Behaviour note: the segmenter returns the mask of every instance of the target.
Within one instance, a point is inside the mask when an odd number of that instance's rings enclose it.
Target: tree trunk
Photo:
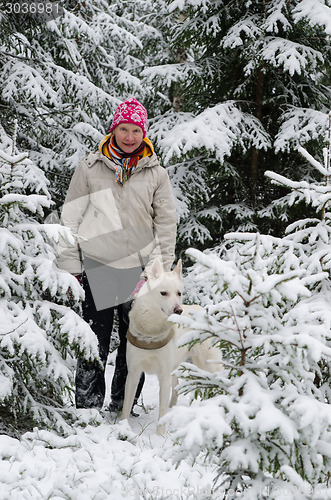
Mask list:
[[[252,151],[251,166],[251,199],[253,208],[257,207],[256,206],[257,193],[258,173],[258,162],[259,150],[254,147]],[[262,103],[263,95],[264,77],[264,73],[261,66],[258,71],[257,80],[256,100],[255,117],[259,120],[261,120],[262,114]]]

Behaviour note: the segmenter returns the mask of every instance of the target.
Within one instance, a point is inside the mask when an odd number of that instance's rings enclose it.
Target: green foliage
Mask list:
[[[178,83],[183,104],[182,110],[199,118],[209,109],[231,101],[244,113],[257,119],[262,132],[269,138],[269,144],[256,144],[256,137],[260,131],[243,120],[243,127],[247,134],[245,148],[241,146],[238,137],[233,137],[232,142],[220,141],[209,150],[209,155],[200,161],[200,169],[205,170],[203,190],[208,192],[209,201],[201,203],[201,210],[217,206],[219,224],[214,224],[212,218],[205,222],[208,231],[201,232],[200,236],[208,246],[211,237],[215,245],[224,232],[236,230],[257,230],[277,235],[282,235],[286,224],[297,216],[289,207],[278,207],[278,212],[274,212],[274,203],[283,193],[278,188],[270,187],[264,177],[264,170],[269,169],[287,175],[298,175],[302,179],[313,175],[309,165],[299,162],[295,150],[300,129],[310,150],[317,152],[325,134],[326,118],[330,97],[330,86],[325,84],[325,74],[329,72],[330,50],[329,23],[326,6],[324,25],[320,17],[304,12],[300,2],[249,2],[216,0],[218,1],[169,1],[171,11],[177,14],[178,22],[172,26],[172,51],[184,54],[178,76]],[[185,162],[188,155],[200,157],[201,143],[208,144],[215,129],[227,127],[224,123],[211,121],[204,131],[199,129],[200,143],[177,143],[182,155],[180,160]],[[304,124],[313,118],[309,110],[317,112],[309,130]],[[219,160],[219,151],[226,151],[225,157]],[[211,157],[214,156],[214,168],[210,171]],[[291,115],[291,127],[285,127]],[[192,238],[190,242],[196,244],[196,239]],[[320,7],[316,1],[316,11]],[[188,200],[188,213],[191,206]],[[188,114],[187,123],[191,120]]]
[[[232,230],[258,230],[267,234],[282,235],[285,227],[301,210],[307,215],[306,206],[293,208],[276,202],[285,192],[278,186],[270,186],[263,173],[268,169],[287,175],[309,179],[313,174],[309,164],[301,162],[298,168],[297,143],[306,144],[313,153],[319,149],[325,129],[330,92],[328,81],[330,54],[328,9],[325,5],[325,19],[305,10],[302,2],[251,2],[150,0],[137,2],[99,0],[66,2],[63,15],[48,23],[38,23],[31,15],[22,20],[19,14],[1,17],[1,68],[3,77],[0,89],[1,123],[8,135],[12,133],[14,118],[20,122],[18,143],[44,171],[51,182],[49,189],[57,206],[61,205],[73,169],[86,153],[97,148],[99,141],[108,128],[114,109],[121,100],[133,94],[146,105],[150,117],[149,135],[170,171],[179,202],[179,228],[178,253],[193,244],[200,248],[219,243],[225,232]],[[192,186],[185,180],[195,176],[201,179]],[[235,119],[231,106],[241,113]],[[223,106],[224,115],[218,114]]]
[[[63,9],[62,16],[41,25],[25,16],[23,23],[21,13],[0,17],[1,30],[4,35],[0,41],[2,82],[0,88],[2,115],[1,123],[8,135],[12,135],[14,119],[20,123],[18,145],[31,153],[31,157],[43,170],[51,181],[50,190],[53,199],[59,206],[63,200],[73,169],[89,151],[97,149],[98,143],[109,126],[111,117],[117,105],[130,93],[141,94],[140,81],[130,72],[141,63],[128,55],[141,44],[135,33],[135,24],[116,16],[113,7],[105,0],[78,2]]]
[[[10,414],[13,422],[21,421],[20,426],[38,424],[64,429],[75,416],[70,408],[74,378],[74,356],[84,356],[88,359],[99,359],[95,336],[88,326],[74,310],[82,296],[82,290],[75,278],[59,270],[55,264],[55,243],[61,237],[69,237],[61,226],[43,224],[44,209],[50,209],[51,201],[47,187],[48,183],[42,171],[29,160],[26,154],[14,154],[0,150],[0,157],[0,236],[1,271],[0,286],[0,316],[1,320],[0,335],[0,415],[7,421]]]
[[[225,495],[235,492],[237,498],[261,499],[265,497],[276,499],[285,495],[292,499],[318,500],[322,493],[329,494],[329,473],[331,461],[328,444],[331,436],[330,381],[331,331],[330,271],[331,267],[330,182],[331,134],[327,146],[323,151],[324,162],[320,162],[300,145],[297,150],[316,172],[316,181],[292,180],[271,171],[266,174],[275,183],[291,191],[286,200],[288,204],[307,203],[316,217],[301,219],[287,227],[286,236],[281,238],[255,233],[234,233],[225,235],[226,241],[219,249],[203,253],[194,249],[187,251],[196,262],[187,279],[186,287],[189,298],[205,306],[203,312],[197,311],[189,318],[179,318],[176,322],[189,328],[181,343],[190,345],[210,338],[213,344],[223,352],[223,368],[216,373],[208,373],[186,363],[180,369],[183,380],[179,386],[179,391],[202,400],[199,405],[186,410],[184,415],[175,409],[168,417],[180,457],[186,445],[194,457],[199,454],[202,446],[218,464],[218,473],[215,480]]]
[[[326,488],[331,458],[326,445],[330,439],[331,427],[330,405],[326,401],[326,388],[316,378],[331,356],[330,315],[330,289],[327,273],[317,268],[312,269],[304,246],[285,238],[281,239],[255,234],[236,233],[228,236],[228,245],[219,252],[204,253],[191,249],[188,254],[196,260],[190,279],[200,288],[198,296],[206,305],[203,312],[197,311],[189,318],[179,318],[178,323],[189,328],[181,343],[192,344],[209,338],[223,353],[223,365],[218,373],[209,373],[187,363],[178,370],[183,381],[179,384],[179,392],[203,400],[186,410],[174,408],[166,420],[170,425],[179,458],[184,449],[196,458],[203,448],[218,465],[218,473],[215,480],[221,491],[227,496],[234,490],[239,498],[263,499],[262,491],[268,490],[271,498],[276,500],[278,492],[288,490],[289,499],[317,499],[319,488]]]

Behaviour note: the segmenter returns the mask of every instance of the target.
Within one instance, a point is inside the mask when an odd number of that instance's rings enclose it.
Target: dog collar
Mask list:
[[[174,330],[172,329],[170,333],[165,339],[158,341],[154,341],[148,342],[141,340],[136,337],[128,330],[126,335],[127,339],[130,343],[136,347],[143,349],[152,350],[158,349],[167,345],[174,336]]]

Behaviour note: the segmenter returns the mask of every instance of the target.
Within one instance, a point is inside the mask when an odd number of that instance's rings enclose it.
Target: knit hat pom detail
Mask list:
[[[110,133],[119,125],[123,123],[130,123],[139,126],[143,131],[144,137],[146,136],[147,128],[147,112],[143,105],[134,98],[129,98],[118,106],[115,112],[113,120],[110,129]]]

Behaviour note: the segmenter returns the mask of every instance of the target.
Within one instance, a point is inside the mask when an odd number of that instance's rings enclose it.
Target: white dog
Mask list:
[[[175,390],[178,380],[172,373],[181,363],[189,358],[199,367],[210,372],[222,370],[221,359],[221,351],[217,348],[209,348],[207,341],[196,345],[190,350],[186,347],[178,347],[178,339],[188,330],[177,326],[168,321],[168,317],[173,314],[188,314],[189,309],[201,307],[182,305],[182,298],[183,285],[180,259],[174,271],[164,272],[160,261],[156,259],[153,264],[149,278],[139,291],[134,301],[129,315],[130,321],[127,346],[127,358],[128,374],[125,387],[125,396],[121,420],[128,419],[133,403],[141,372],[157,375],[159,382],[159,419],[167,412],[168,408],[177,402],[177,394]],[[158,425],[158,434],[164,433],[164,426]]]

